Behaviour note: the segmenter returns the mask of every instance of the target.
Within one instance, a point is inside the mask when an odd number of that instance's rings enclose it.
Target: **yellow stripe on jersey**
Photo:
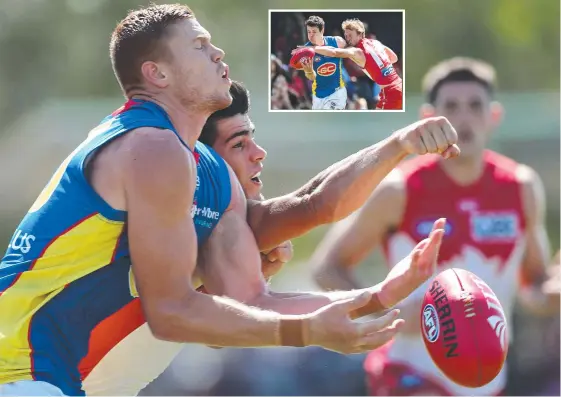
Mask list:
[[[342,70],[343,66],[342,61],[344,60],[341,58],[339,58],[339,68],[340,80],[340,84],[339,86],[340,88],[345,87],[345,83],[344,82]]]
[[[313,96],[316,96],[317,80],[318,79],[314,78],[312,86],[312,92]]]
[[[99,214],[88,218],[54,240],[30,270],[22,273],[15,283],[0,295],[0,384],[21,380],[31,379],[31,349],[28,336],[31,319],[36,312],[63,290],[66,285],[109,264],[112,258],[124,225],[123,222],[111,221]]]

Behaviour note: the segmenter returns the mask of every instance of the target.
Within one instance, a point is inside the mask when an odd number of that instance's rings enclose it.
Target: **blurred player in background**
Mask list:
[[[343,80],[342,67],[342,60],[333,56],[317,54],[313,59],[304,59],[301,61],[305,74],[308,79],[313,81],[312,90],[312,109],[317,110],[341,110],[345,109],[347,101],[347,91]],[[337,48],[341,48],[346,46],[346,42],[342,37],[336,36],[324,36],[325,24],[324,20],[318,16],[310,16],[306,22],[308,41],[304,46],[327,46]]]
[[[359,19],[350,19],[342,22],[346,43],[350,46],[346,48],[333,48],[327,45],[315,47],[316,56],[318,55],[334,58],[349,58],[362,68],[365,73],[381,88],[380,98],[376,109],[397,110],[403,110],[403,101],[402,80],[393,66],[398,60],[397,55],[389,48],[377,40],[371,39],[365,37],[365,26]]]
[[[333,227],[315,253],[312,260],[316,266],[316,281],[325,289],[352,289],[360,287],[352,274],[352,268],[377,246],[382,246],[388,264],[395,263],[429,232],[433,219],[446,216],[448,221],[439,260],[441,268],[460,267],[473,272],[486,281],[500,300],[509,321],[517,295],[529,309],[542,314],[554,313],[559,311],[559,290],[548,284],[542,289],[550,256],[550,249],[544,225],[545,206],[542,182],[533,169],[485,148],[491,134],[501,121],[503,107],[492,99],[495,89],[495,69],[491,66],[475,59],[455,58],[442,62],[432,68],[424,78],[423,87],[428,102],[421,108],[421,117],[440,115],[447,117],[457,130],[462,154],[451,162],[442,162],[435,156],[418,157],[406,162],[387,176],[363,207],[350,217]],[[418,325],[421,303],[425,289],[421,287],[401,304],[402,314],[408,321],[404,331],[389,344],[370,353],[365,363],[370,390],[373,395],[498,395],[504,391],[506,379],[506,366],[490,384],[478,389],[466,388],[455,384],[441,374],[425,350]]]

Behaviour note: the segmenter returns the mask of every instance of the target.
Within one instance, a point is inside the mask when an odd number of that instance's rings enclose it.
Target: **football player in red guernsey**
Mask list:
[[[348,47],[346,48],[335,48],[328,46],[318,46],[314,47],[315,53],[326,56],[342,58],[349,58],[363,69],[364,73],[368,76],[381,87],[380,100],[377,105],[377,109],[391,110],[403,110],[403,104],[402,80],[393,66],[398,60],[397,55],[388,47],[377,40],[371,39],[365,37],[365,26],[359,19],[350,19],[342,22],[342,27]]]
[[[424,78],[423,87],[428,100],[421,110],[421,117],[439,115],[447,117],[458,132],[461,155],[452,161],[444,162],[433,156],[417,157],[404,163],[387,176],[362,208],[332,228],[312,258],[317,282],[325,289],[352,289],[360,287],[352,273],[352,268],[377,246],[381,246],[388,263],[396,263],[429,233],[433,221],[441,216],[448,219],[439,258],[441,270],[448,267],[464,268],[478,275],[489,285],[502,303],[508,323],[517,296],[529,308],[546,315],[559,310],[559,288],[543,288],[550,252],[544,221],[545,213],[544,190],[541,180],[533,169],[486,148],[489,137],[501,120],[502,106],[493,100],[495,85],[495,69],[482,61],[465,58],[454,58],[442,62],[432,68]],[[441,374],[425,350],[419,328],[420,305],[426,286],[422,286],[400,304],[402,315],[413,320],[405,322],[410,325],[389,344],[371,353],[365,363],[370,393],[374,395],[498,395],[505,389],[506,368],[489,384],[477,389],[465,388],[455,384]],[[428,146],[435,142],[424,142]]]

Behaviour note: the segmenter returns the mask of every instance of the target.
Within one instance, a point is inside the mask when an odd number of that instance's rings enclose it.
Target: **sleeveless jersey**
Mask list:
[[[380,41],[366,38],[362,38],[355,46],[363,51],[366,60],[365,65],[362,69],[373,81],[380,85],[385,86],[389,85],[401,79],[392,64],[385,51],[385,46]]]
[[[339,58],[315,54],[313,60],[313,68],[316,74],[316,77],[312,85],[312,94],[318,98],[324,98],[334,93],[337,89],[345,86],[342,71],[342,58]],[[332,36],[324,36],[324,45],[338,48],[338,46],[336,38]],[[312,42],[307,42],[305,46],[313,46]]]
[[[407,203],[401,224],[383,243],[384,253],[389,264],[395,264],[410,253],[416,244],[428,236],[435,220],[441,217],[447,218],[444,237],[439,254],[439,266],[444,267],[455,267],[467,269],[482,278],[495,293],[502,305],[508,324],[512,314],[526,241],[525,234],[525,217],[521,194],[521,187],[514,174],[518,164],[512,160],[492,151],[486,151],[484,156],[485,168],[479,180],[468,186],[457,185],[441,168],[438,156],[421,156],[402,164],[401,169],[405,178]],[[480,389],[469,389],[458,386],[441,375],[427,353],[419,332],[419,338],[400,333],[389,348],[388,355],[392,361],[401,362],[405,361],[430,377],[434,377],[445,383],[446,388],[457,395],[493,395],[504,388],[506,377],[505,367],[494,381]],[[429,281],[406,299],[421,299]]]
[[[82,382],[106,353],[117,346],[145,322],[140,306],[130,263],[126,226],[126,212],[113,209],[93,189],[84,175],[84,165],[90,154],[117,137],[139,127],[154,127],[176,131],[167,115],[161,107],[151,102],[130,100],[123,107],[104,119],[59,167],[17,228],[0,266],[0,383],[28,380],[46,381],[60,388],[65,395],[83,395]],[[192,211],[199,244],[206,239],[229,204],[230,198],[229,174],[224,161],[210,149],[197,143],[194,154],[198,162],[197,188]]]

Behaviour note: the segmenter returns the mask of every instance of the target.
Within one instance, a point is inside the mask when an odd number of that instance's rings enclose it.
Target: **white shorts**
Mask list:
[[[341,87],[332,94],[323,98],[319,98],[313,95],[313,99],[312,108],[314,110],[343,110],[346,108],[347,98],[347,91],[345,87]]]
[[[61,396],[65,396],[59,388],[49,383],[41,381],[24,380],[5,384],[0,384],[0,397],[15,396]]]

